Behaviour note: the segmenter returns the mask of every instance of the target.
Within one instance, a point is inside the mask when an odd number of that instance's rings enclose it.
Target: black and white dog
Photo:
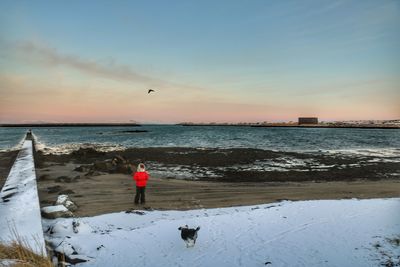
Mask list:
[[[200,227],[195,228],[197,229],[188,228],[188,225],[184,225],[186,226],[180,227],[177,229],[181,231],[181,237],[185,242],[187,247],[193,247],[195,244],[197,237],[197,233],[200,229]]]

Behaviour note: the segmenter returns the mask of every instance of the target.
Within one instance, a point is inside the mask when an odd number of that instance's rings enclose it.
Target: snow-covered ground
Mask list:
[[[8,243],[16,239],[14,232],[18,234],[20,238],[31,248],[38,253],[46,254],[41,222],[41,218],[36,179],[35,171],[32,148],[32,141],[26,140],[23,145],[4,185],[0,194],[0,242]]]
[[[116,213],[77,219],[44,220],[44,228],[48,240],[59,250],[90,261],[78,265],[81,266],[236,266],[363,266],[378,266],[388,261],[400,264],[400,246],[396,243],[400,235],[400,198],[393,199],[300,201],[296,202],[287,201],[271,204],[252,206],[184,211],[150,211],[127,213]],[[187,224],[191,227],[201,226],[196,245],[192,248],[186,248],[177,227]]]

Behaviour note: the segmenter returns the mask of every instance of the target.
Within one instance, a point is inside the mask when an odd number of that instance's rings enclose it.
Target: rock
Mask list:
[[[101,175],[101,173],[97,171],[90,170],[90,171],[85,174],[85,176],[97,176]]]
[[[114,165],[119,164],[127,163],[127,159],[123,156],[121,155],[115,155],[112,160],[112,164]]]
[[[96,150],[93,148],[79,148],[78,150],[74,151],[71,153],[73,157],[78,157],[76,158],[81,159],[94,158],[100,156],[105,155],[105,152],[101,152]]]
[[[61,186],[57,185],[58,186],[47,187],[47,192],[50,193],[56,193],[60,191],[61,190]]]
[[[98,161],[94,163],[91,169],[97,171],[105,172],[109,172],[112,168],[113,166],[111,162],[112,161]]]
[[[145,215],[145,212],[140,211],[136,210],[128,210],[124,212],[127,213],[133,213],[139,215]]]
[[[53,262],[54,266],[58,266],[69,267],[73,265],[65,261],[59,261],[57,260],[55,265],[54,263],[54,259]]]
[[[75,191],[74,191],[70,189],[65,189],[67,190],[63,190],[59,192],[59,195],[62,195],[75,194]]]
[[[116,167],[114,171],[116,173],[131,174],[132,172],[130,165],[126,164],[122,165],[120,165],[116,166]]]
[[[59,221],[54,224],[50,226],[49,227],[45,232],[51,235],[55,234],[62,235],[66,233],[70,232],[70,228],[68,223]],[[55,247],[59,246],[59,243],[53,240],[54,241],[49,241],[49,245],[53,247]]]
[[[90,170],[91,166],[87,165],[81,165],[77,167],[73,170],[75,171],[82,172],[86,172]]]
[[[57,253],[59,253],[64,255],[66,256],[79,254],[75,251],[77,250],[68,242],[64,240],[53,250]]]
[[[78,167],[74,169],[74,171],[85,172],[86,172],[85,176],[92,176],[99,175],[102,173],[118,173],[131,174],[132,172],[131,165],[129,161],[124,157],[120,155],[115,155],[110,161],[110,159],[102,161],[97,161],[90,165],[81,165]]]
[[[41,204],[52,205],[53,203],[53,201],[49,200],[41,200],[40,202]]]
[[[121,173],[130,174],[132,173],[131,165],[129,161],[124,157],[120,155],[115,155],[111,162],[113,166],[113,171],[117,173]]]
[[[65,176],[61,176],[57,178],[56,177],[55,182],[57,182],[70,183],[72,180],[72,178]]]
[[[110,161],[110,159],[102,161],[97,161],[93,163],[94,164],[88,166],[84,166],[82,165],[76,168],[75,171],[84,172],[88,172],[84,175],[87,176],[92,176],[101,175],[101,173],[118,173],[131,174],[132,172],[131,165],[129,161],[124,157],[120,155],[115,155]]]
[[[70,196],[63,194],[65,195],[59,195],[56,202],[55,201],[55,205],[61,205],[65,206],[68,210],[72,211],[76,211],[78,208],[74,202],[68,197]]]
[[[73,254],[75,255],[66,256],[66,261],[74,265],[80,263],[86,262],[90,259],[89,258],[83,255]]]
[[[49,180],[50,176],[46,174],[42,175],[39,177],[39,180]]]
[[[50,206],[44,207],[41,209],[41,213],[43,217],[49,219],[53,219],[62,217],[65,218],[72,217],[73,215],[74,214],[63,205],[57,205],[55,206]]]

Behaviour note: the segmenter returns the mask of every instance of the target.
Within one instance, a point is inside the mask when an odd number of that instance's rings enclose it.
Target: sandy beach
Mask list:
[[[91,166],[95,162],[100,162],[112,159],[118,153],[114,152],[100,152],[82,149],[73,153],[62,155],[44,155],[40,152],[36,153],[36,168],[41,206],[53,205],[59,194],[67,194],[75,201],[79,208],[75,214],[79,216],[90,216],[133,209],[184,210],[261,204],[274,202],[285,199],[292,200],[311,200],[320,199],[377,198],[396,197],[400,196],[400,179],[392,178],[384,173],[379,177],[373,174],[375,170],[381,170],[395,172],[399,170],[399,163],[391,163],[382,166],[378,165],[359,169],[339,170],[328,172],[292,172],[272,171],[268,173],[250,171],[246,173],[229,170],[224,176],[212,178],[204,177],[198,180],[186,179],[160,175],[149,170],[151,177],[146,190],[147,204],[136,206],[133,202],[135,187],[132,177],[129,173],[114,173],[85,171],[76,171],[82,166]],[[217,165],[250,164],[267,153],[270,158],[278,156],[268,151],[247,150],[231,151],[227,154],[235,156],[228,158],[213,150],[209,151],[201,151],[196,154],[188,148],[160,149],[151,148],[131,150],[119,153],[134,163],[140,160],[172,164],[180,162],[187,165],[209,167]],[[0,152],[0,183],[3,184],[15,159],[18,151]],[[179,176],[179,172],[175,171],[175,175]],[[325,161],[333,160],[325,158]]]
[[[152,175],[152,169],[149,170],[151,178],[146,189],[147,204],[136,206],[133,202],[135,191],[134,183],[129,173],[112,173],[85,171],[77,171],[82,166],[89,166],[94,162],[103,159],[111,159],[115,153],[103,153],[91,151],[80,152],[59,156],[51,155],[37,155],[37,171],[39,195],[42,206],[52,205],[59,194],[68,194],[79,208],[75,213],[76,216],[91,216],[107,213],[125,211],[133,209],[182,210],[264,204],[286,199],[291,200],[338,199],[359,198],[375,198],[396,197],[400,196],[400,180],[387,178],[382,174],[382,179],[372,178],[361,178],[360,174],[353,176],[351,171],[345,176],[339,176],[334,179],[325,179],[334,175],[320,172],[314,172],[309,176],[290,177],[291,172],[274,172],[280,179],[269,181],[262,179],[256,181],[252,176],[246,176],[250,179],[232,180],[235,182],[226,182],[227,178],[194,180],[169,178]],[[140,151],[142,156],[147,158],[158,157],[161,162],[160,151],[151,149]],[[199,157],[197,161],[190,157],[186,157],[187,161],[191,160],[196,165],[208,160],[204,157]],[[135,160],[132,150],[125,154],[133,163]],[[166,157],[165,161],[171,162],[177,159],[172,157]],[[286,182],[280,177],[288,177]],[[238,157],[231,161],[239,161]],[[247,155],[247,159],[252,157]],[[212,164],[217,164],[214,160]],[[366,170],[361,170],[362,174]]]

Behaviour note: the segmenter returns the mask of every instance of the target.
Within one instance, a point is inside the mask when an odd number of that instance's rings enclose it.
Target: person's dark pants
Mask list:
[[[143,204],[145,203],[145,187],[141,187],[137,186],[136,187],[135,204],[139,204],[139,200],[140,198],[140,203]]]

